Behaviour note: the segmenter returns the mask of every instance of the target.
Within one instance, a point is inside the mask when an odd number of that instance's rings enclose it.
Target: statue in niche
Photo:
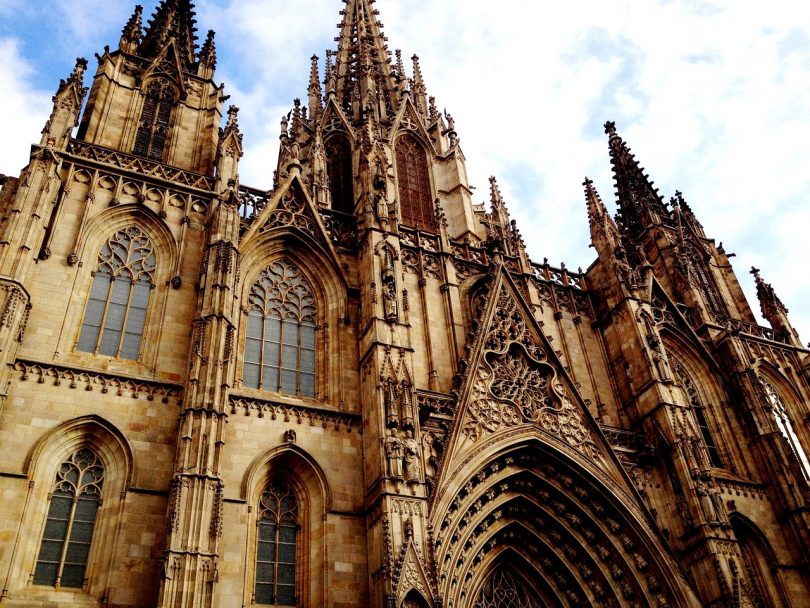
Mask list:
[[[397,299],[396,288],[393,280],[384,281],[382,291],[385,320],[390,321],[396,321],[398,316],[397,307]]]
[[[396,383],[393,378],[388,378],[384,384],[384,402],[386,414],[386,425],[389,427],[395,427],[399,426],[398,407],[398,396]]]
[[[400,438],[396,429],[390,429],[389,434],[385,440],[385,450],[388,467],[388,472],[389,476],[395,479],[402,479],[403,475],[403,442]]]
[[[422,444],[425,479],[431,491],[435,483],[435,478],[438,468],[438,450],[436,446],[437,439],[432,431],[425,431],[422,435]]]
[[[414,417],[411,392],[409,384],[405,381],[402,381],[400,389],[400,406],[401,420],[403,429],[414,429]]]
[[[728,523],[729,521],[726,506],[724,503],[719,487],[715,484],[711,484],[708,489],[708,492],[718,519],[722,523]]]
[[[702,481],[698,481],[696,485],[696,491],[698,495],[700,505],[706,521],[711,523],[718,522],[718,516],[712,498],[706,485]]]
[[[419,446],[417,442],[413,437],[412,431],[408,430],[405,435],[403,443],[404,451],[404,467],[405,479],[409,482],[415,483],[419,481],[421,472],[421,465],[419,453]]]

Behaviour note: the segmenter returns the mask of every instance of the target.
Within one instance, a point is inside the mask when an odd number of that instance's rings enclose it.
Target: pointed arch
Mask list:
[[[241,496],[249,507],[247,514],[248,525],[245,553],[248,559],[244,569],[244,602],[253,597],[264,597],[282,592],[284,596],[274,595],[287,603],[273,604],[281,606],[313,606],[328,605],[324,597],[323,568],[325,558],[326,516],[331,507],[331,493],[324,471],[310,454],[293,444],[287,444],[273,449],[256,459],[248,468],[242,481]],[[276,573],[283,571],[285,588],[274,587],[275,591],[270,590],[267,570],[272,566]],[[274,508],[278,511],[277,527],[261,523]],[[295,528],[280,525],[295,519]],[[283,547],[270,546],[278,540]],[[294,584],[294,594],[289,586]],[[258,595],[256,589],[263,586]],[[274,542],[269,538],[272,531]]]
[[[327,169],[332,209],[336,211],[349,214],[353,213],[354,207],[353,173],[352,166],[352,150],[349,138],[341,132],[335,132],[326,138],[324,145],[327,162]]]
[[[790,604],[786,601],[785,590],[778,574],[776,557],[767,538],[753,522],[738,512],[731,512],[729,519],[738,542],[743,563],[744,570],[743,574],[760,605],[769,608],[781,608]]]
[[[695,606],[699,604],[669,552],[642,514],[642,507],[617,487],[608,477],[586,469],[550,444],[539,434],[519,436],[505,432],[466,460],[463,475],[456,475],[434,505],[431,517],[437,536],[436,559],[440,574],[440,590],[446,602],[471,607],[491,573],[514,556],[541,597],[537,601],[560,597],[559,605],[626,604]]]
[[[178,99],[179,93],[175,84],[166,78],[158,76],[144,82],[143,91],[144,98],[132,151],[133,154],[154,160],[163,161],[166,144],[171,126],[173,113]]]
[[[405,132],[398,136],[395,145],[396,164],[401,220],[404,225],[432,232],[437,230],[428,162],[425,148],[413,133]]]
[[[131,447],[121,432],[113,425],[99,416],[83,416],[65,422],[51,429],[40,438],[26,458],[25,472],[31,482],[28,503],[20,527],[30,532],[21,540],[10,569],[18,574],[20,597],[37,596],[47,587],[53,593],[53,587],[80,588],[93,597],[100,598],[108,587],[126,492],[133,484],[134,464]],[[23,583],[33,579],[33,586]]]

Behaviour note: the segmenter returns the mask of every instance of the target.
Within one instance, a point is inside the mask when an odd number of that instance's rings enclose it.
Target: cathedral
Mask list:
[[[81,58],[56,90],[51,114],[20,175],[0,179],[0,607],[323,608],[757,607],[798,608],[810,603],[810,358],[774,289],[757,270],[738,278],[723,247],[705,233],[696,212],[678,191],[667,201],[658,193],[612,121],[604,126],[619,210],[611,216],[591,180],[585,180],[582,222],[588,222],[596,258],[584,272],[533,261],[493,177],[487,205],[474,202],[454,121],[429,95],[416,55],[409,63],[388,48],[374,0],[334,0],[341,19],[335,49],[312,59],[308,89],[281,121],[279,162],[261,189],[239,181],[243,147],[237,109],[214,79],[217,60],[213,30],[198,42],[192,0],[160,0],[150,13],[136,6],[117,43],[96,55],[97,66]],[[754,280],[766,328],[758,324],[738,281]]]

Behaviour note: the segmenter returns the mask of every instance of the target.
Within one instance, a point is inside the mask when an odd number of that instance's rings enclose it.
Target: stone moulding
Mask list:
[[[138,379],[95,371],[77,369],[65,366],[22,360],[18,360],[10,367],[20,373],[20,380],[27,381],[35,378],[37,382],[41,384],[50,380],[54,386],[66,386],[74,389],[83,384],[85,391],[92,391],[98,389],[103,393],[113,392],[118,396],[130,396],[134,398],[145,396],[147,400],[151,401],[159,398],[163,404],[173,400],[180,405],[183,391],[181,385],[176,384]]]
[[[321,425],[324,429],[331,427],[335,430],[344,430],[351,433],[355,428],[362,430],[362,416],[344,412],[340,412],[311,406],[288,404],[248,397],[232,396],[229,401],[231,414],[235,414],[240,411],[246,416],[250,416],[254,413],[260,418],[268,417],[274,420],[282,419],[285,423],[293,421],[302,425],[306,419],[311,426]]]

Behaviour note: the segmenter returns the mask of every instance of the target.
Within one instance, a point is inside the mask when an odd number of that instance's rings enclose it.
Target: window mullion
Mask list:
[[[302,338],[302,324],[299,318],[298,324],[296,356],[296,395],[301,396],[301,382],[302,360],[302,346],[301,342]]]
[[[267,316],[264,312],[261,323],[261,331],[259,348],[258,359],[258,389],[263,389],[264,363],[264,355],[266,335]]]
[[[109,279],[108,291],[100,324],[98,337],[94,352],[94,354],[98,355],[102,341],[110,305],[115,277],[113,275],[109,275]]]
[[[276,389],[274,390],[281,392],[282,388],[283,360],[285,332],[285,325],[283,317],[279,317],[279,340],[278,349],[277,372],[277,376]]]
[[[133,292],[136,284],[131,280],[130,281],[128,296],[123,318],[122,323],[121,333],[115,356],[120,357],[121,352],[124,340],[126,336],[128,322]]]
[[[72,530],[75,518],[75,514],[79,499],[79,495],[74,493],[72,501],[71,511],[69,517],[60,559],[57,570],[57,575],[55,585],[57,589],[61,587],[61,582],[66,556],[70,542]]]
[[[274,603],[278,604],[278,591],[279,557],[280,532],[281,526],[281,520],[278,513],[276,513],[275,542],[274,567],[273,596]]]

